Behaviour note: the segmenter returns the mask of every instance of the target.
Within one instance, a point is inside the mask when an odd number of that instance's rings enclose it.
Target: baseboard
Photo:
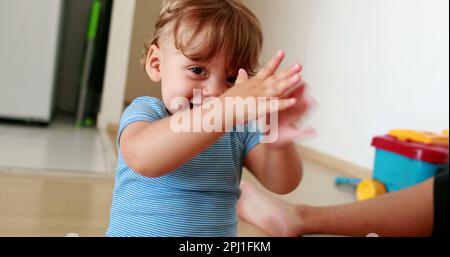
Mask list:
[[[324,166],[331,169],[335,170],[341,173],[346,176],[363,179],[372,178],[372,171],[349,162],[341,160],[332,156],[318,151],[304,146],[299,145],[298,150],[302,157]]]

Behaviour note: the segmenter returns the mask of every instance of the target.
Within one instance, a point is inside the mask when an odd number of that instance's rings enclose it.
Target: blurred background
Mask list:
[[[147,78],[139,62],[144,44],[153,35],[153,23],[159,12],[161,0],[0,0],[0,236],[64,236],[70,232],[84,236],[102,236],[107,227],[116,158],[115,139],[120,116],[127,105],[139,96],[161,97],[160,89]],[[440,133],[449,128],[449,0],[243,0],[261,20],[265,36],[262,64],[279,49],[287,51],[287,58],[284,67],[300,62],[305,66],[304,77],[310,84],[310,93],[319,101],[319,107],[300,124],[314,126],[318,132],[318,137],[299,142],[299,150],[306,159],[307,172],[305,186],[285,198],[291,201],[325,205],[355,201],[352,192],[338,190],[333,186],[334,177],[341,175],[364,178],[372,176],[375,152],[371,144],[373,137],[385,134],[392,129],[408,129]],[[241,235],[264,235],[247,224],[241,224]]]

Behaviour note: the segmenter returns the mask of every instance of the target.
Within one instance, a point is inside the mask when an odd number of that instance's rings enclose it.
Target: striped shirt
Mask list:
[[[261,133],[251,133],[247,124],[246,126],[227,134],[203,152],[184,164],[179,168],[161,177],[155,178],[143,177],[129,168],[119,151],[112,205],[110,213],[110,224],[106,235],[112,237],[233,237],[237,235],[237,221],[236,204],[240,196],[240,191],[239,187],[245,158],[250,151],[262,141]],[[156,98],[142,97],[135,100],[125,111],[121,120],[118,139],[125,128],[134,122],[154,122],[171,116],[162,101]]]

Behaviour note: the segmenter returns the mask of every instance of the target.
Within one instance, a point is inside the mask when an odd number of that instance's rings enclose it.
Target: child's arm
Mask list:
[[[222,137],[224,133],[176,133],[172,131],[170,125],[171,122],[170,117],[153,123],[145,122],[136,122],[127,127],[122,134],[120,140],[120,147],[123,158],[129,167],[140,174],[147,177],[160,177],[176,169],[203,151]],[[189,110],[192,118],[195,111],[202,111],[201,107],[194,110]]]
[[[246,159],[245,165],[266,188],[271,191],[278,194],[287,194],[298,188],[303,176],[303,171],[301,159],[296,149],[294,142],[283,146],[274,147],[269,144],[260,144],[250,151]]]
[[[171,122],[170,117],[153,123],[145,122],[133,123],[125,129],[120,138],[120,147],[123,158],[130,168],[142,175],[148,177],[160,177],[176,169],[203,151],[222,137],[225,133],[209,133],[205,132],[193,133],[176,133],[172,131],[170,126]],[[283,77],[276,78],[272,76],[279,67],[284,57],[284,53],[280,53],[269,62],[258,74],[254,79],[244,81],[226,92],[220,99],[224,102],[225,97],[253,97],[257,100],[260,96],[269,99],[279,95],[293,87],[298,82],[294,79],[298,75],[296,70],[288,70],[282,73]],[[287,109],[296,103],[296,99],[284,99],[279,101],[278,112]],[[228,116],[224,115],[224,128],[230,124],[234,124],[236,120],[246,120],[250,116],[246,112],[243,117],[230,117],[234,120],[225,120]],[[209,110],[205,110],[204,106],[189,110],[191,113],[190,117],[194,117],[194,112],[201,112],[202,117],[208,114]],[[257,118],[261,117],[267,113],[258,113]],[[240,76],[244,76],[241,71]]]

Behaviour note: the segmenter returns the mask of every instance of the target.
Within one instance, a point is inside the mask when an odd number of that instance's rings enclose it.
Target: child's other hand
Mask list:
[[[284,97],[288,99],[293,98],[297,98],[297,103],[291,107],[282,111],[278,115],[279,122],[278,131],[278,136],[277,141],[270,145],[272,147],[282,147],[286,145],[291,144],[296,138],[297,140],[315,136],[316,132],[313,127],[309,127],[302,129],[298,128],[297,124],[306,113],[312,108],[316,105],[316,101],[312,98],[305,95],[307,87],[306,81],[302,81],[298,83],[297,88],[293,91],[285,96]]]
[[[281,97],[298,85],[302,80],[300,73],[302,69],[301,65],[296,65],[289,69],[282,72],[277,76],[276,73],[280,66],[285,56],[284,52],[280,52],[271,59],[255,77],[249,79],[247,72],[241,68],[234,87],[221,96],[223,100],[227,98],[233,99],[240,98],[244,100],[253,99],[258,108],[249,108],[244,106],[239,110],[244,110],[239,117],[234,117],[234,121],[226,121],[238,124],[247,123],[258,119],[268,114],[280,112],[295,106],[298,104],[298,100],[294,95],[282,98]],[[264,103],[267,108],[260,108]],[[274,102],[273,98],[279,98]]]

